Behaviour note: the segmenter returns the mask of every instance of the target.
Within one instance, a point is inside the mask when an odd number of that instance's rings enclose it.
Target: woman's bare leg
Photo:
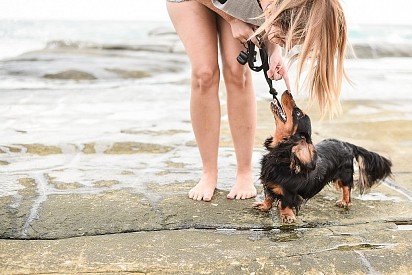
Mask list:
[[[248,67],[240,65],[236,59],[240,51],[245,49],[238,39],[233,38],[230,25],[220,17],[218,23],[223,66],[223,74],[227,91],[227,103],[229,122],[235,149],[237,162],[237,173],[236,182],[227,197],[231,199],[244,199],[251,198],[256,196],[256,189],[253,184],[252,162],[252,157],[256,125],[256,100],[250,71]]]
[[[216,15],[205,6],[195,1],[189,1],[178,3],[167,3],[168,12],[176,30],[185,47],[190,60],[192,69],[191,90],[190,109],[192,124],[199,150],[201,155],[203,166],[203,173],[201,179],[197,185],[189,191],[189,197],[195,200],[199,200],[210,201],[214,192],[217,181],[217,164],[219,140],[220,122],[220,104],[218,94],[219,76],[217,40],[217,28]]]

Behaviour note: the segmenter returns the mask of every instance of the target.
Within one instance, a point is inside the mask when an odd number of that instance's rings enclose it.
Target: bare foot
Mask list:
[[[208,174],[204,173],[202,176],[201,180],[199,181],[197,185],[190,190],[188,195],[191,199],[199,201],[203,200],[204,201],[210,201],[212,198],[217,182],[217,175]]]
[[[252,175],[251,171],[247,173],[238,173],[235,185],[233,186],[231,190],[227,196],[228,199],[246,199],[253,198],[256,196],[257,192],[255,187],[253,184]]]

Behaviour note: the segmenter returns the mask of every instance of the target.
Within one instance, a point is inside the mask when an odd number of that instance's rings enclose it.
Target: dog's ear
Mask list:
[[[314,146],[312,143],[308,143],[304,137],[302,137],[302,138],[297,144],[292,147],[292,155],[297,158],[302,165],[312,170],[315,167],[313,167],[316,156],[316,151]],[[296,168],[297,164],[294,164],[294,169],[296,173]]]

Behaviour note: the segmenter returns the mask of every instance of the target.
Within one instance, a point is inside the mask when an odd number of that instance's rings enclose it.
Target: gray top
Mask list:
[[[223,5],[217,0],[212,0],[213,5],[221,10],[234,17],[238,19],[251,24],[261,26],[264,22],[264,18],[257,19],[255,18],[261,16],[263,12],[258,3],[257,0],[227,0]]]

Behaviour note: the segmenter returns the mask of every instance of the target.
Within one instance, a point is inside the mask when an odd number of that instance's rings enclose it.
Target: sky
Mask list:
[[[65,20],[129,20],[152,21],[167,21],[168,17],[165,5],[165,0],[0,0],[0,19],[6,19],[21,20],[25,19],[44,20],[56,19]],[[341,0],[349,24],[353,25],[360,24],[369,24],[412,25],[412,18],[411,14],[412,6],[412,0]]]

